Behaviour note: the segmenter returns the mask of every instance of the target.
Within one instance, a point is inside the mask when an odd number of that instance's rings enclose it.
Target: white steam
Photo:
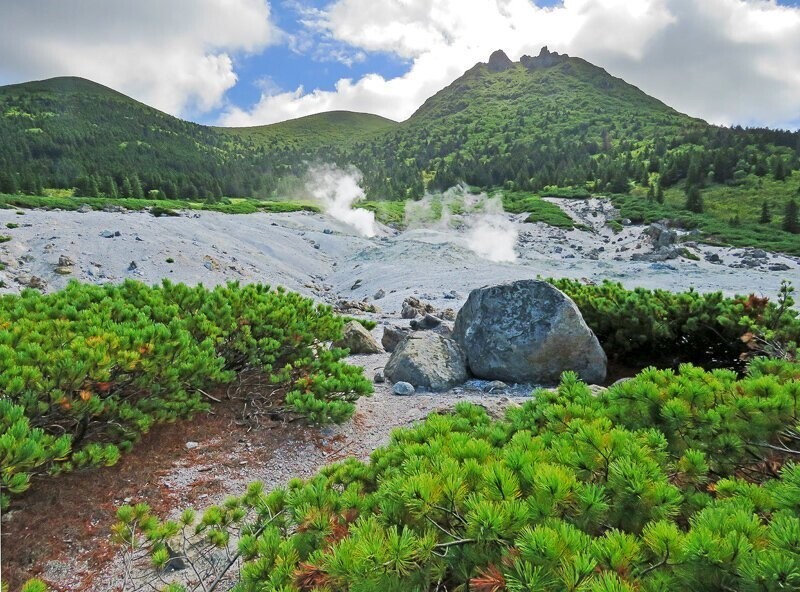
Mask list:
[[[359,184],[362,178],[361,172],[356,168],[351,166],[346,169],[342,169],[332,165],[326,164],[312,167],[307,171],[306,188],[320,205],[325,213],[355,229],[361,235],[367,237],[374,237],[377,233],[377,226],[374,213],[360,208],[354,208],[355,204],[365,198],[365,193]]]
[[[460,242],[480,257],[495,262],[515,262],[517,258],[515,247],[518,237],[518,230],[505,213],[500,197],[490,197],[484,193],[478,194],[469,193],[465,186],[456,186],[441,194],[428,194],[421,201],[407,203],[405,220],[409,229],[425,228],[446,233],[456,242]]]
[[[517,258],[515,247],[518,237],[518,231],[505,214],[500,198],[488,198],[484,194],[483,209],[481,213],[471,215],[469,219],[469,229],[467,235],[467,244],[469,248],[482,258],[495,262],[515,262]]]

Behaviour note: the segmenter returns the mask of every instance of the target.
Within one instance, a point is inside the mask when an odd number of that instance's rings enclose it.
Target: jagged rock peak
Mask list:
[[[491,54],[488,63],[488,67],[491,72],[501,72],[509,69],[513,67],[514,63],[506,54],[503,50],[497,50]]]
[[[520,63],[528,69],[545,68],[551,67],[561,62],[565,61],[570,57],[566,54],[561,54],[549,51],[548,46],[542,47],[538,56],[532,57],[527,55],[521,56]]]

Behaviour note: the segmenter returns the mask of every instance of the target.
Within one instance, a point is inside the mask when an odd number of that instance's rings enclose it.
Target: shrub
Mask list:
[[[152,206],[149,210],[150,214],[156,217],[166,216],[173,217],[181,215],[176,211],[170,208],[159,206]]]
[[[618,283],[606,281],[596,285],[587,285],[577,279],[547,280],[575,301],[586,322],[596,335],[608,356],[632,364],[664,363],[668,365],[689,361],[712,367],[732,367],[743,356],[753,352],[753,348],[775,344],[791,356],[800,342],[800,315],[793,308],[792,287],[784,282],[778,301],[774,303],[756,296],[727,298],[720,293],[701,294],[692,290],[680,293],[640,288],[628,290]]]
[[[800,584],[800,466],[783,461],[799,452],[771,450],[800,441],[797,430],[800,364],[758,362],[743,381],[728,371],[705,372],[688,364],[676,372],[651,369],[597,397],[571,373],[566,373],[556,392],[540,391],[525,405],[509,410],[505,419],[493,422],[482,408],[461,403],[451,415],[432,415],[418,427],[396,430],[389,445],[375,452],[368,464],[350,459],[325,468],[308,482],[296,481],[267,494],[259,483],[251,485],[245,495],[209,509],[199,518],[189,510],[177,521],[159,522],[145,506],[121,507],[114,533],[130,550],[142,544],[158,566],[171,542],[181,555],[189,546],[229,548],[229,557],[244,559],[236,591],[385,590],[561,591],[760,590],[796,589]]]
[[[209,289],[165,282],[156,288],[129,280],[118,286],[91,286],[71,282],[64,290],[47,296],[33,290],[0,298],[0,409],[0,446],[3,504],[7,504],[6,494],[25,490],[31,475],[111,464],[154,424],[189,416],[209,408],[199,391],[234,380],[237,372],[256,367],[268,374],[286,409],[304,415],[314,422],[342,421],[353,412],[353,402],[372,388],[359,369],[342,364],[343,350],[329,350],[324,343],[340,338],[343,322],[327,308],[299,295],[266,286],[231,284]]]

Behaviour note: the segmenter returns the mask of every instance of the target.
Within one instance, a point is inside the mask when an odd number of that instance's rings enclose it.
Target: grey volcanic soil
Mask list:
[[[605,221],[614,213],[608,201],[594,200],[556,200],[559,205],[590,230],[562,230],[542,224],[524,224],[509,216],[509,228],[518,232],[516,263],[497,263],[481,259],[468,248],[464,231],[432,228],[400,232],[380,226],[378,237],[368,239],[356,235],[349,226],[323,215],[308,213],[233,215],[205,212],[156,218],[144,212],[72,212],[27,210],[21,217],[12,210],[0,210],[0,224],[15,223],[21,227],[2,231],[13,239],[0,245],[0,261],[7,266],[0,276],[5,285],[0,292],[17,292],[35,276],[45,281],[47,291],[63,287],[70,278],[93,283],[118,282],[130,277],[152,284],[167,278],[174,281],[212,285],[234,280],[284,286],[323,301],[371,299],[380,288],[387,296],[374,303],[387,314],[396,313],[405,297],[415,294],[439,307],[458,307],[472,288],[503,281],[541,276],[584,278],[590,281],[616,280],[630,287],[639,286],[677,290],[722,291],[727,294],[755,292],[774,297],[782,279],[800,280],[800,265],[797,258],[771,254],[757,259],[749,256],[752,250],[684,244],[700,261],[682,258],[653,263],[631,260],[635,254],[646,254],[654,249],[642,226],[628,226],[616,235]],[[75,261],[68,275],[55,273],[61,255]],[[443,299],[444,293],[456,292],[456,301]],[[704,259],[713,255],[720,257],[717,264]],[[775,265],[786,266],[783,271],[769,271]],[[120,236],[102,238],[104,230]]]
[[[119,282],[128,277],[152,284],[162,280],[213,285],[229,281],[256,282],[285,286],[323,302],[334,303],[339,300],[368,300],[381,310],[369,316],[381,322],[404,323],[398,316],[402,301],[412,294],[440,308],[459,308],[472,288],[503,281],[538,277],[574,277],[596,282],[609,278],[630,287],[639,286],[677,290],[722,291],[727,294],[756,292],[773,298],[783,278],[800,284],[800,261],[796,258],[747,250],[682,243],[701,260],[695,261],[683,257],[655,263],[632,260],[632,256],[650,254],[654,249],[642,226],[628,226],[616,234],[606,223],[615,214],[608,201],[594,200],[557,200],[558,204],[587,229],[566,231],[541,224],[523,224],[520,217],[508,216],[508,228],[517,232],[517,262],[497,263],[482,259],[469,249],[465,228],[426,228],[401,232],[381,226],[375,238],[358,237],[350,227],[327,216],[312,213],[229,215],[207,212],[156,218],[147,213],[111,212],[61,212],[0,210],[0,224],[17,223],[19,227],[2,231],[13,238],[0,246],[2,293],[14,293],[40,278],[46,291],[58,290],[71,278],[90,283]],[[380,384],[373,397],[359,400],[354,420],[323,430],[318,442],[299,437],[300,429],[289,425],[277,432],[269,454],[254,460],[246,434],[229,446],[230,464],[241,469],[208,468],[194,464],[189,451],[153,475],[153,480],[179,498],[204,506],[241,492],[248,481],[260,480],[269,486],[284,484],[293,476],[308,477],[328,462],[350,455],[365,459],[377,447],[387,442],[391,429],[419,421],[432,411],[448,409],[462,399],[480,403],[495,414],[516,401],[528,388],[492,395],[461,388],[438,394],[421,393],[410,397],[391,396],[389,385]],[[83,558],[94,543],[90,539],[73,542],[69,554],[32,567],[61,590],[112,590],[120,588],[122,570],[119,556],[96,573],[91,585],[79,574],[88,568]],[[224,484],[224,492],[193,499],[190,485],[209,470]],[[388,354],[350,357],[370,375],[385,364]],[[220,434],[196,434],[197,450],[213,447]],[[26,518],[13,512],[4,518],[4,528]],[[55,272],[63,255],[73,263],[62,270]],[[373,333],[380,340],[381,325]],[[716,255],[718,263],[705,260]],[[386,294],[374,299],[380,289]]]

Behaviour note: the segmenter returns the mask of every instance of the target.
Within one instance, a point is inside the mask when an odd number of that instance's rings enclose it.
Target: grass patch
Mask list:
[[[376,219],[381,223],[397,227],[402,226],[405,221],[405,215],[406,201],[365,201],[356,206],[375,213]]]
[[[739,186],[711,185],[702,190],[704,211],[701,215],[690,212],[684,208],[686,199],[682,186],[671,188],[665,191],[665,200],[663,204],[647,200],[645,190],[637,188],[627,195],[613,195],[612,200],[619,209],[622,218],[628,218],[637,223],[649,223],[669,218],[688,230],[696,228],[704,233],[698,240],[712,244],[730,245],[740,247],[756,247],[789,254],[800,255],[800,235],[791,234],[781,229],[785,204],[797,194],[800,174],[796,172],[784,182],[750,176]],[[759,223],[762,205],[766,199],[771,213],[771,222]]]
[[[177,215],[176,210],[202,210],[215,211],[228,214],[248,214],[260,212],[277,213],[285,213],[299,211],[319,212],[319,208],[311,204],[294,201],[281,201],[246,199],[227,200],[217,203],[194,202],[178,200],[160,200],[125,198],[98,198],[74,197],[54,194],[49,196],[16,195],[0,194],[0,208],[57,209],[75,211],[85,204],[95,210],[102,210],[108,207],[120,207],[134,211],[148,210],[158,212],[153,215]]]
[[[563,210],[556,205],[544,200],[538,195],[533,193],[517,191],[512,192],[506,191],[502,193],[503,206],[507,212],[515,214],[528,213],[527,222],[531,223],[540,222],[557,227],[570,229],[574,227],[574,222]]]

